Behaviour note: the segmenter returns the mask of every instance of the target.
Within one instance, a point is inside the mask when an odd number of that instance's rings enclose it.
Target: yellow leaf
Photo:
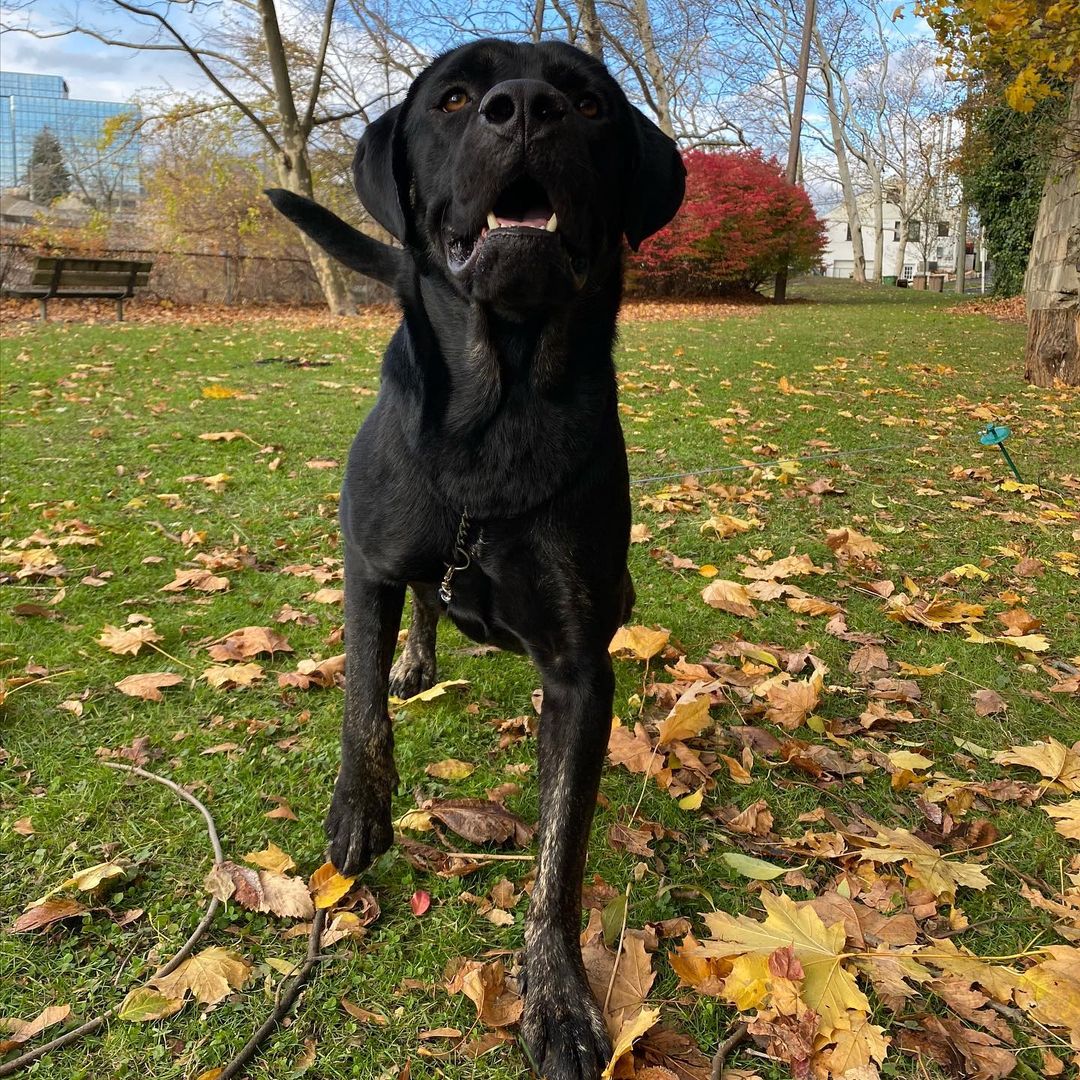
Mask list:
[[[476,765],[456,759],[449,758],[442,761],[430,764],[424,769],[428,775],[441,779],[450,780],[458,780],[466,778],[476,770]]]
[[[1044,634],[1030,634],[1019,636],[1006,635],[998,637],[995,640],[1025,651],[1040,653],[1050,649],[1049,641]]]
[[[344,877],[335,868],[332,863],[327,862],[313,873],[308,883],[316,908],[330,908],[347,893],[355,881],[355,877]]]
[[[1055,828],[1063,836],[1069,839],[1080,840],[1080,799],[1076,799],[1056,806],[1045,806],[1041,807],[1051,818],[1055,819]]]
[[[953,901],[958,887],[962,886],[982,890],[992,883],[985,875],[983,867],[977,864],[949,860],[934,848],[906,830],[879,827],[878,835],[871,841],[859,841],[878,845],[869,847],[860,854],[860,859],[886,863],[901,862],[909,875],[927,888],[937,897]]]
[[[401,702],[402,707],[413,704],[432,701],[446,694],[448,690],[469,686],[468,680],[447,680],[439,683]]]
[[[778,949],[791,946],[804,971],[802,999],[822,1018],[822,1035],[828,1036],[837,1028],[848,1023],[848,1010],[869,1013],[869,1002],[857,985],[853,974],[845,966],[846,932],[842,921],[827,927],[811,906],[797,904],[785,895],[763,892],[760,896],[768,914],[762,923],[745,916],[734,917],[722,912],[705,913],[704,918],[713,938],[700,944],[703,956],[732,957],[754,954],[766,959]]]
[[[1012,764],[1035,769],[1050,782],[1050,786],[1071,793],[1080,793],[1080,741],[1070,748],[1057,741],[1053,736],[1048,736],[1047,742],[1037,742],[1028,746],[1015,746],[994,756],[993,760],[999,764]]]
[[[1050,1027],[1061,1028],[1071,1034],[1074,1044],[1080,1040],[1080,948],[1060,945],[1048,947],[1049,958],[1026,971],[1020,978],[1020,987],[1030,998],[1031,1007],[1028,1011],[1037,1019]]]
[[[887,755],[889,760],[895,768],[908,770],[915,772],[932,768],[934,764],[932,760],[920,754],[909,751],[901,750],[892,752]]]
[[[150,985],[167,998],[182,998],[190,991],[198,1002],[205,1004],[216,1004],[225,998],[232,989],[241,989],[250,972],[252,966],[236,953],[219,947],[210,947],[186,960],[170,974],[150,981]]]
[[[614,1070],[619,1061],[630,1052],[635,1041],[653,1027],[660,1018],[660,1009],[644,1008],[637,1015],[625,1020],[614,1041],[612,1057],[602,1075],[602,1080],[610,1080],[614,1075]]]
[[[704,791],[704,784],[694,792],[678,800],[678,806],[685,810],[699,810],[703,803]]]
[[[244,861],[261,868],[279,873],[284,873],[290,870],[295,869],[296,865],[293,859],[271,841],[266,848],[260,851],[251,852],[243,856]]]
[[[610,655],[641,660],[648,660],[662,651],[670,637],[670,631],[642,626],[623,626],[617,630],[608,648]]]
[[[120,1019],[135,1022],[151,1021],[164,1018],[174,1014],[182,1008],[184,1003],[184,996],[170,997],[151,987],[146,986],[133,989],[126,996],[121,1004],[117,1014]]]
[[[432,831],[433,827],[431,815],[425,811],[417,810],[412,810],[406,812],[396,823],[399,828],[422,832]]]
[[[712,723],[709,713],[710,699],[709,694],[700,692],[700,683],[682,695],[658,729],[658,745],[665,746],[676,740],[682,741],[697,736]]]
[[[971,579],[975,579],[984,581],[989,580],[990,574],[976,565],[968,563],[953,568],[949,573],[958,578]]]
[[[741,1011],[756,1008],[763,1004],[768,994],[768,987],[770,976],[768,965],[768,953],[748,953],[735,958],[732,963],[732,969],[724,982],[724,997]]]
[[[758,614],[751,601],[751,597],[745,586],[735,581],[716,578],[702,592],[702,599],[710,606],[734,615],[751,618],[755,618]]]

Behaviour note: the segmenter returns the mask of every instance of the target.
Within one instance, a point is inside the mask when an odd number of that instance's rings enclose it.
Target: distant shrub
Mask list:
[[[629,263],[633,291],[655,295],[697,295],[757,289],[785,265],[793,272],[806,272],[818,264],[826,243],[823,223],[817,216],[804,189],[788,183],[775,159],[766,160],[759,150],[721,152],[690,151],[683,155],[687,170],[686,198],[674,221],[646,242]]]

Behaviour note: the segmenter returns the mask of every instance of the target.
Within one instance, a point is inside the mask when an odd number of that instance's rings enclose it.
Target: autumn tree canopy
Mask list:
[[[683,156],[688,172],[685,203],[672,223],[644,244],[631,267],[639,271],[635,280],[649,290],[664,293],[709,293],[744,288],[755,289],[783,267],[804,272],[816,264],[825,246],[823,227],[804,189],[788,184],[778,163],[756,150],[720,152],[690,151]]]

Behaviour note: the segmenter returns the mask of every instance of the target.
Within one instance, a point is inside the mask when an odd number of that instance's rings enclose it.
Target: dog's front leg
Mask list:
[[[391,797],[398,780],[393,758],[393,738],[387,706],[388,677],[404,602],[404,587],[365,580],[357,570],[346,546],[345,587],[345,617],[346,681],[341,764],[326,825],[332,863],[344,875],[359,873],[392,844]]]
[[[611,663],[605,650],[592,657],[542,664],[544,695],[539,731],[540,819],[537,874],[526,929],[526,988],[522,1032],[544,1080],[598,1080],[612,1049],[602,1014],[589,989],[580,952],[581,892],[590,829],[610,727],[614,682]]]

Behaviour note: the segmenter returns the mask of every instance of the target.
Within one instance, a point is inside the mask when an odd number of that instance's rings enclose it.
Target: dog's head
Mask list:
[[[532,46],[487,39],[451,51],[435,61],[415,81],[403,102],[369,125],[359,143],[353,166],[355,186],[363,205],[384,228],[471,299],[513,310],[566,303],[593,282],[609,278],[618,265],[624,234],[633,249],[673,218],[684,194],[684,169],[674,142],[632,105],[601,63],[570,45],[552,42]]]

